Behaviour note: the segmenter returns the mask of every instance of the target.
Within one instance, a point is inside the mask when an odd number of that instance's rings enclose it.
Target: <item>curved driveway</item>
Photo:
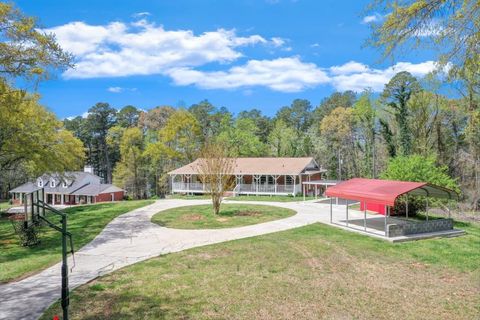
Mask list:
[[[75,266],[70,274],[70,290],[100,276],[129,265],[163,254],[181,251],[185,249],[270,233],[294,228],[318,222],[328,223],[329,215],[329,205],[310,202],[291,202],[287,203],[271,202],[244,202],[250,204],[262,204],[288,208],[298,211],[296,215],[283,219],[242,227],[220,229],[186,230],[172,229],[158,226],[150,221],[151,217],[160,211],[181,206],[210,203],[208,200],[159,200],[153,204],[122,215],[112,220],[100,234],[91,242],[75,253]],[[0,319],[37,319],[49,305],[60,298],[60,263],[59,263],[37,274],[17,282],[0,285]],[[69,266],[74,264],[70,257]]]

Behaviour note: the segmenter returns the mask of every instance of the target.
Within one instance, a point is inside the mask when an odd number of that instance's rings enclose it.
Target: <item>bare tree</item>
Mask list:
[[[198,165],[201,178],[205,186],[206,193],[211,195],[212,203],[215,216],[219,214],[220,208],[225,192],[230,191],[234,183],[233,172],[235,164],[235,159],[227,157],[228,151],[224,144],[218,143],[206,143],[201,152],[201,157]]]

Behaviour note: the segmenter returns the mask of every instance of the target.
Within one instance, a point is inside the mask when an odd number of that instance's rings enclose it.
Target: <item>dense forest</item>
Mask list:
[[[309,100],[297,99],[279,109],[274,117],[265,116],[260,109],[245,110],[233,115],[227,108],[214,106],[206,100],[184,109],[177,109],[170,106],[159,106],[146,111],[129,105],[118,110],[107,103],[98,103],[89,109],[88,116],[64,120],[65,127],[83,142],[87,151],[87,161],[105,181],[113,182],[127,189],[132,196],[138,198],[164,194],[168,189],[168,180],[166,172],[194,160],[205,142],[219,141],[226,145],[232,157],[264,156],[285,157],[313,156],[321,166],[328,170],[327,177],[331,179],[347,179],[353,177],[381,177],[391,159],[403,159],[401,166],[413,165],[419,167],[431,162],[443,172],[454,178],[463,191],[471,206],[478,201],[479,172],[478,116],[474,120],[468,99],[450,99],[438,93],[425,88],[420,81],[407,72],[400,72],[389,81],[381,95],[374,95],[370,92],[336,92],[325,98],[315,107]]]
[[[39,103],[39,94],[34,90],[18,89],[14,84],[25,83],[36,89],[39,81],[45,81],[52,75],[72,67],[74,58],[57,44],[54,36],[40,32],[36,20],[25,16],[11,5],[0,3],[0,32],[4,40],[0,48],[0,198],[7,198],[9,189],[44,172],[58,172],[81,169],[83,164],[90,164],[104,180],[124,187],[132,198],[163,196],[168,190],[167,171],[194,160],[205,143],[219,141],[226,145],[232,157],[249,156],[313,156],[321,166],[328,170],[327,177],[331,179],[347,179],[353,177],[374,177],[426,181],[460,190],[465,209],[478,209],[480,201],[480,59],[479,4],[475,1],[437,1],[427,4],[422,1],[406,1],[401,7],[394,1],[374,1],[370,10],[387,12],[383,21],[372,27],[372,36],[366,44],[381,49],[385,58],[390,58],[399,49],[416,50],[420,44],[438,51],[438,69],[424,79],[417,79],[407,72],[397,73],[385,86],[380,94],[369,92],[336,92],[316,102],[300,98],[280,106],[275,116],[267,116],[259,109],[247,110],[234,114],[227,107],[211,105],[206,99],[183,109],[162,105],[152,108],[148,106],[112,106],[102,101],[89,108],[87,116],[61,120]],[[430,34],[434,41],[425,42],[425,27],[432,28],[431,19],[435,19],[436,32]]]

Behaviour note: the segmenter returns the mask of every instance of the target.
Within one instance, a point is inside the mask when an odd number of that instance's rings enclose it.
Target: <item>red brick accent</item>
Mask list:
[[[103,193],[96,196],[94,201],[95,203],[100,202],[108,202],[112,201],[112,193]],[[114,201],[118,201],[123,200],[124,196],[124,191],[120,191],[116,192],[113,192],[113,199]]]

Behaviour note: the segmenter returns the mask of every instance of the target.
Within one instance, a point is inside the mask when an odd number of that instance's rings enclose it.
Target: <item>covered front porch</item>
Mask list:
[[[231,190],[232,195],[276,195],[295,196],[302,191],[301,183],[302,179],[302,175],[252,175],[231,175]],[[208,192],[208,185],[203,183],[200,175],[188,174],[183,174],[179,175],[171,175],[171,187],[172,193],[202,194]]]
[[[79,195],[75,195],[56,193],[44,193],[44,200],[47,204],[54,205],[67,205],[86,204],[90,204],[95,202],[95,196]],[[25,201],[24,200],[25,193],[17,192],[12,193],[12,203],[16,205],[23,205]]]

